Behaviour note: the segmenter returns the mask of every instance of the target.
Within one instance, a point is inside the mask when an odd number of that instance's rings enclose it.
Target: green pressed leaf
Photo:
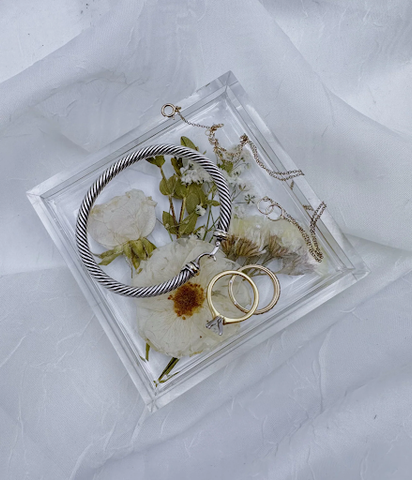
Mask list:
[[[161,193],[162,194],[166,196],[172,195],[171,194],[168,188],[167,179],[163,178],[162,179],[159,184],[159,189]]]
[[[181,158],[177,158],[173,157],[172,159],[171,157],[171,163],[175,171],[178,176],[181,176],[181,172],[180,170],[183,166],[183,162]]]
[[[120,255],[121,255],[121,251],[120,253],[116,253],[102,257],[103,254],[99,255],[101,259],[102,258],[103,258],[101,262],[99,262],[99,265],[105,266],[108,265],[116,258]]]
[[[132,260],[133,267],[134,267],[136,271],[139,268],[140,264],[140,259],[135,255],[133,255],[131,260]]]
[[[188,187],[180,181],[180,179],[179,178],[176,182],[174,192],[174,198],[182,199],[186,197],[187,197],[189,190],[188,192]]]
[[[234,166],[233,162],[226,160],[222,161],[224,162],[218,164],[218,167],[223,170],[226,171],[229,175],[232,171]]]
[[[143,246],[147,254],[149,257],[156,248],[156,246],[146,238],[142,238],[141,240],[143,244]]]
[[[190,139],[184,136],[182,136],[181,139],[181,145],[195,150],[198,151],[198,149]]]
[[[189,190],[189,194],[191,193],[196,195],[198,200],[197,204],[205,205],[207,202],[206,196],[204,191],[202,187],[202,185],[196,184],[190,184],[188,188]]]
[[[199,204],[199,200],[198,196],[194,193],[190,193],[187,197],[186,202],[186,209],[189,214],[190,214],[195,211],[196,208]]]
[[[123,244],[123,252],[126,257],[131,260],[133,255],[132,248],[129,242]]]
[[[93,254],[96,256],[102,259],[107,258],[105,257],[116,255],[116,256],[121,254],[122,252],[123,254],[123,249],[122,245],[118,245],[120,246],[117,246],[112,249],[106,251],[100,254]]]
[[[162,220],[163,224],[167,231],[168,231],[172,234],[177,234],[177,226],[175,221],[172,215],[168,212],[164,211],[162,215]]]
[[[151,164],[155,165],[160,168],[161,167],[162,167],[165,162],[165,160],[164,156],[158,156],[154,157],[150,157],[145,160]]]
[[[178,358],[173,357],[169,362],[163,371],[160,375],[158,379],[159,382],[161,382],[164,376],[168,375],[175,366],[179,360]]]
[[[212,206],[216,206],[214,207],[220,206],[220,202],[216,201],[217,200],[212,200],[211,202],[210,200],[210,205]]]
[[[166,196],[170,196],[174,195],[174,192],[178,178],[177,175],[174,175],[168,179],[164,178],[160,181],[159,188],[160,192],[164,195]]]
[[[147,257],[147,255],[143,246],[143,244],[142,240],[138,239],[140,240],[132,241],[130,242],[133,253],[140,259],[146,259]]]
[[[195,230],[198,217],[196,213],[194,212],[189,215],[180,223],[179,230],[179,234],[182,235],[190,235]]]

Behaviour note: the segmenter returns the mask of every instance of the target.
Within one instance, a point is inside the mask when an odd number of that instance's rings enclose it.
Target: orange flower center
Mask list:
[[[204,290],[199,284],[192,283],[188,282],[178,288],[174,294],[168,297],[169,300],[173,300],[174,304],[174,310],[176,314],[184,320],[189,316],[191,316],[201,308],[206,298]]]

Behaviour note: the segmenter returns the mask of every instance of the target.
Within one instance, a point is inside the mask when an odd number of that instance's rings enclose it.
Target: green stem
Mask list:
[[[170,212],[176,224],[177,224],[177,220],[176,216],[172,199],[172,196],[168,196],[170,208]],[[166,183],[167,181],[167,179],[165,175],[162,167],[160,167],[160,171],[163,179]],[[177,234],[177,238],[181,237],[179,236],[181,235]]]
[[[173,203],[172,198],[173,197],[169,196],[169,202],[170,206],[171,214],[176,224],[178,225],[178,224],[175,212]],[[176,237],[179,238],[180,238],[180,236],[178,228],[177,227],[177,232]]]
[[[179,226],[183,220],[186,207],[186,197],[183,197],[182,202],[179,218]]]
[[[159,377],[158,380],[160,382],[164,376],[168,375],[180,359],[173,357],[163,371]]]

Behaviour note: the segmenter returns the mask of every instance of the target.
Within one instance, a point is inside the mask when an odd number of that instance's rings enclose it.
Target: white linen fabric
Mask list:
[[[0,77],[0,130],[1,174],[0,287],[2,311],[0,315],[0,478],[57,480],[261,478],[288,480],[409,479],[412,475],[411,367],[412,216],[411,57],[412,6],[408,0],[318,0],[184,1],[128,0],[92,2],[38,0],[34,11],[32,3],[4,0],[0,8],[3,46],[8,50]],[[165,101],[177,101],[228,70],[233,71],[266,121],[365,260],[373,273],[157,412],[150,415],[83,296],[25,196],[25,191],[60,171],[78,164],[87,156],[134,127],[156,116]],[[20,40],[27,32],[38,40],[29,44]],[[40,47],[47,30],[46,54]],[[54,25],[50,18],[58,10],[60,15]],[[80,19],[88,6],[94,13]],[[22,57],[13,62],[18,47]]]

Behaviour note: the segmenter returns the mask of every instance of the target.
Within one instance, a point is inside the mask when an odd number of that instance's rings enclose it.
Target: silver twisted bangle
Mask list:
[[[106,288],[120,295],[135,297],[150,297],[167,293],[181,286],[200,271],[200,260],[204,255],[216,260],[215,256],[222,241],[226,238],[231,218],[231,212],[232,208],[230,191],[226,180],[216,165],[205,156],[189,148],[168,144],[163,144],[146,147],[127,154],[107,168],[94,183],[85,196],[79,209],[76,226],[76,243],[80,257],[89,274]],[[220,217],[218,226],[214,233],[216,241],[215,248],[210,252],[203,253],[183,267],[179,274],[163,283],[146,287],[134,287],[118,282],[105,273],[97,264],[91,251],[88,242],[87,228],[90,212],[98,196],[106,185],[118,174],[126,168],[140,160],[158,155],[170,155],[195,161],[208,172],[217,186],[220,205]]]

